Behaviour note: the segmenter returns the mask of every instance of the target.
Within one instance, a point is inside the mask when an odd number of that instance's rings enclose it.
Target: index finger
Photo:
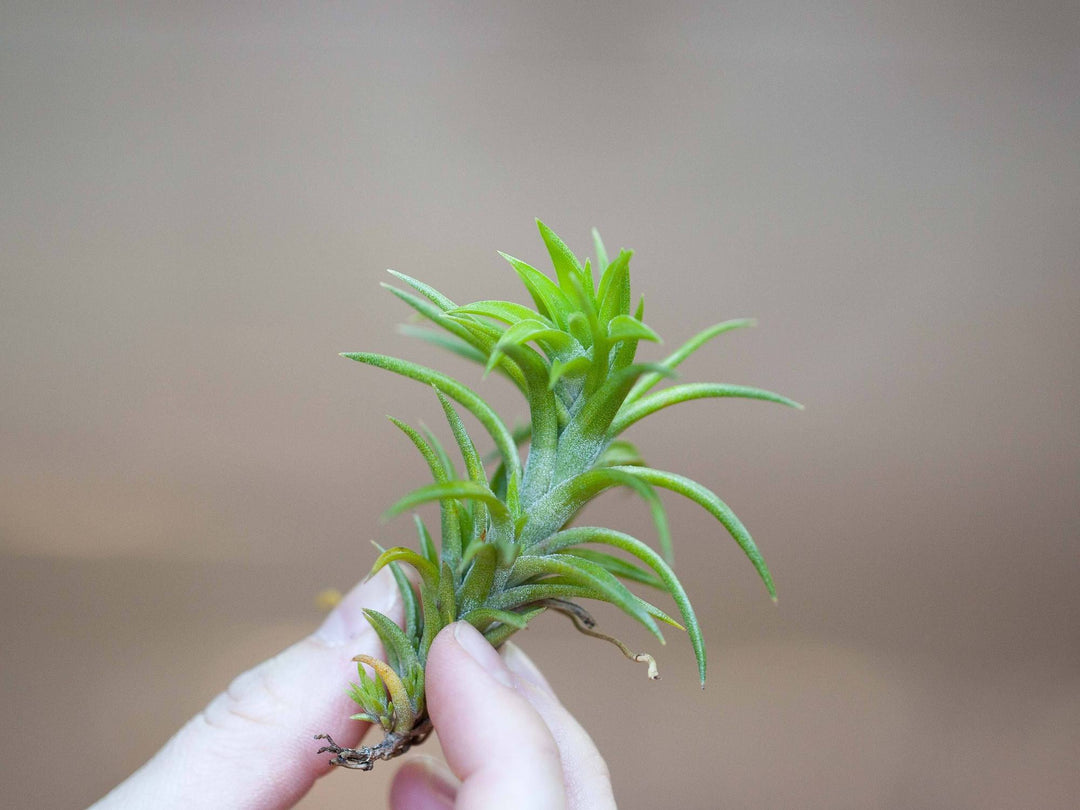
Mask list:
[[[462,782],[457,797],[457,810],[566,810],[566,799],[560,755],[553,735],[535,708],[514,687],[514,679],[502,659],[481,634],[468,624],[460,621],[442,630],[432,646],[428,658],[426,687],[429,711],[450,767]]]

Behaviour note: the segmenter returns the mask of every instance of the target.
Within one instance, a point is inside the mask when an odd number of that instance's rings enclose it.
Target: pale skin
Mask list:
[[[316,756],[315,733],[328,733],[343,746],[356,747],[370,726],[347,718],[357,710],[344,693],[343,685],[357,674],[351,657],[359,653],[382,656],[380,643],[360,611],[367,606],[400,620],[402,611],[397,589],[387,569],[349,593],[315,633],[242,675],[185,726],[147,763],[93,806],[91,810],[127,810],[150,807],[160,810],[199,807],[276,810],[293,807],[322,775],[330,771],[326,755]],[[432,758],[409,753],[394,777],[389,800],[390,810],[608,810],[615,807],[607,766],[587,733],[556,698],[545,678],[520,649],[508,643],[497,653],[470,625],[458,623],[445,628],[433,642],[427,665],[427,699],[431,716],[449,768]],[[366,807],[376,798],[366,793],[362,774],[354,774],[357,800]]]

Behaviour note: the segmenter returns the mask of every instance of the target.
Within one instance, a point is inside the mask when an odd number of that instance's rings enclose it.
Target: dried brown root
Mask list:
[[[538,603],[563,613],[569,616],[575,617],[586,627],[591,629],[596,626],[596,621],[590,613],[583,607],[574,602],[568,600],[556,598],[542,600]]]
[[[328,744],[318,749],[319,754],[327,752],[334,754],[334,758],[329,760],[330,765],[365,771],[371,771],[376,760],[390,760],[407,752],[412,746],[422,744],[427,738],[433,729],[430,719],[425,716],[407,732],[388,732],[382,741],[375,746],[355,749],[338,746],[328,734],[315,735],[315,739],[327,740]]]
[[[625,643],[614,637],[595,630],[595,621],[587,611],[574,603],[563,600],[545,600],[549,607],[569,617],[578,631],[586,635],[606,641],[616,646],[629,660],[641,663],[647,663],[648,667],[647,675],[652,680],[659,680],[660,677],[655,659],[647,653],[637,653],[630,649]]]

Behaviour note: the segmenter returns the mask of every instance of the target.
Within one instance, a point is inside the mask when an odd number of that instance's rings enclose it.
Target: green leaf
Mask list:
[[[722,322],[702,331],[691,338],[678,349],[659,364],[671,372],[696,350],[713,338],[728,331],[756,325],[756,321],[752,319],[739,319]],[[633,402],[662,380],[663,374],[651,374],[642,377],[627,396],[627,402]]]
[[[615,353],[611,365],[612,371],[618,371],[627,368],[633,364],[637,350],[638,340],[633,338],[627,338],[617,343]],[[644,313],[644,297],[641,297],[638,307],[633,318],[640,322],[643,321]]]
[[[469,436],[461,419],[448,398],[435,385],[434,389],[441,404],[464,461],[469,479],[474,482],[486,487],[488,483],[481,459],[474,444]]]
[[[416,713],[408,692],[399,675],[386,663],[365,654],[354,656],[353,660],[371,666],[385,685],[393,703],[395,719],[393,730],[400,733],[410,730],[416,721]]]
[[[445,481],[452,476],[452,470],[447,470],[438,455],[417,431],[407,424],[391,416],[387,418],[411,440],[428,464],[436,481]]]
[[[486,602],[485,607],[504,610],[513,610],[548,599],[564,599],[585,598],[609,601],[604,593],[591,586],[572,584],[542,582],[511,587],[491,595]]]
[[[405,496],[388,509],[385,516],[389,518],[423,503],[439,500],[458,499],[479,501],[488,507],[497,543],[512,542],[514,533],[512,518],[507,508],[488,487],[474,482],[456,480],[428,485],[417,489]]]
[[[437,483],[444,483],[454,477],[454,470],[441,446],[433,435],[430,444],[414,429],[393,417],[389,417],[390,421],[407,435],[421,453],[428,464]],[[450,504],[442,503],[440,509],[444,554],[455,563],[460,556],[460,526],[456,511]],[[432,542],[418,516],[414,516],[421,531],[422,548],[426,536],[427,544]],[[430,555],[426,548],[423,555],[436,564],[438,557],[432,547]]]
[[[464,621],[468,622],[481,632],[485,632],[492,623],[500,622],[516,629],[523,629],[527,626],[528,620],[524,614],[486,608],[477,608],[464,613],[461,618]]]
[[[623,340],[639,340],[643,339],[655,342],[663,342],[658,334],[639,320],[629,315],[616,315],[608,324],[608,338],[612,343]]]
[[[415,289],[427,298],[441,310],[446,311],[456,307],[453,301],[446,297],[430,286],[411,277],[396,271],[388,269],[389,273]]]
[[[692,383],[677,385],[646,396],[631,404],[622,408],[612,423],[610,431],[611,435],[617,435],[634,423],[647,416],[668,406],[700,398],[722,398],[726,397],[762,400],[781,404],[801,410],[805,407],[784,396],[761,389],[739,385],[715,383]]]
[[[438,602],[441,620],[444,626],[453,622],[457,616],[455,589],[455,577],[448,563],[444,561],[441,568],[438,586]]]
[[[583,313],[578,311],[574,311],[569,315],[567,320],[569,333],[582,347],[587,348],[592,347],[594,340],[594,334],[590,327],[589,321]]]
[[[644,465],[645,461],[639,450],[631,442],[617,438],[611,442],[597,461],[595,466]]]
[[[681,583],[670,567],[657,552],[638,539],[626,534],[611,529],[595,527],[574,527],[554,534],[536,547],[535,554],[545,554],[555,552],[584,543],[606,544],[622,550],[635,556],[655,571],[675,601],[682,615],[698,664],[700,681],[704,685],[706,673],[706,654],[704,640],[699,623],[689,599]]]
[[[577,341],[568,333],[536,319],[532,318],[522,320],[507,329],[495,347],[495,351],[503,350],[506,345],[524,345],[530,341],[535,341],[551,357],[577,348]]]
[[[670,564],[674,564],[674,557],[673,546],[665,509],[663,504],[655,490],[651,485],[633,476],[622,476],[620,483],[630,487],[640,497],[646,502],[654,523],[660,548],[665,560]]]
[[[420,587],[423,618],[423,629],[419,653],[422,660],[426,661],[429,649],[436,635],[446,624],[443,620],[438,608],[437,597],[438,590],[437,586],[429,586],[426,582],[422,582]]]
[[[530,434],[532,439],[526,465],[520,479],[523,499],[528,502],[549,487],[558,440],[559,417],[558,404],[555,396],[548,386],[548,368],[544,360],[532,349],[510,343],[503,346],[503,350],[524,372],[528,388],[527,395],[531,418]],[[517,476],[519,471],[511,471],[510,478]]]
[[[663,643],[663,637],[649,611],[642,606],[641,601],[609,572],[592,561],[566,554],[549,554],[542,556],[525,555],[518,557],[510,571],[508,587],[525,584],[528,580],[543,576],[556,576],[564,578],[571,584],[580,584],[593,589],[603,595],[603,599],[612,603],[640,622]]]
[[[465,613],[481,605],[490,593],[494,579],[498,555],[496,547],[488,543],[480,543],[472,561],[472,564],[464,578],[457,601],[460,606],[459,613]]]
[[[399,546],[388,549],[380,554],[376,560],[368,576],[372,576],[384,566],[392,562],[401,561],[411,565],[420,575],[422,579],[430,585],[434,585],[438,578],[438,568],[429,561],[415,551],[406,547]]]
[[[503,501],[507,506],[512,518],[516,520],[521,513],[520,492],[520,482],[516,474],[509,477]]]
[[[753,564],[773,600],[776,600],[776,591],[770,572],[761,554],[748,531],[731,509],[712,492],[695,481],[673,473],[647,468],[630,466],[611,468],[639,478],[650,484],[672,490],[696,502],[717,519],[733,537]]]
[[[477,321],[469,316],[451,316],[429,302],[384,283],[383,286],[423,316],[430,320],[482,354],[484,363],[501,334],[501,330],[489,323]],[[499,365],[498,370],[509,378],[518,388],[524,392],[525,387],[519,370],[507,363]],[[454,351],[453,342],[448,342],[446,348]]]
[[[416,594],[411,584],[401,569],[397,562],[389,564],[403,602],[406,625],[404,631],[411,643],[419,639],[422,618]]]
[[[445,480],[453,480],[457,478],[456,468],[442,444],[432,431],[424,425],[421,425],[421,429],[428,443],[433,449],[445,474]]]
[[[379,724],[379,719],[371,714],[363,713],[358,713],[350,716],[350,719],[364,721],[373,724]]]
[[[603,242],[597,228],[593,227],[591,231],[597,260],[597,266],[601,274],[605,271],[609,263],[608,256]]]
[[[382,286],[413,309],[417,313],[463,341],[486,354],[486,348],[498,338],[500,332],[493,324],[472,320],[468,321],[477,328],[468,331],[464,323],[424,299],[384,283]]]
[[[548,385],[549,389],[554,389],[561,378],[573,378],[582,376],[588,372],[592,364],[591,358],[579,355],[566,361],[558,359],[553,361],[550,368]]]
[[[392,357],[368,353],[342,353],[343,357],[390,371],[437,387],[472,413],[488,431],[501,453],[508,470],[521,470],[513,438],[503,422],[479,395],[453,378],[431,369]]]
[[[422,555],[436,566],[439,563],[438,554],[431,537],[425,525],[419,515],[414,515],[414,521],[417,528]]]
[[[600,321],[605,324],[609,322],[616,316],[621,314],[628,315],[630,307],[630,295],[629,262],[633,255],[632,251],[622,250],[616,259],[610,263],[602,276],[598,293],[598,299],[600,303]]]
[[[499,252],[512,265],[533,299],[539,313],[552,321],[561,328],[566,328],[568,314],[573,309],[566,296],[559,287],[540,271],[524,262],[507,254]]]
[[[458,338],[429,329],[408,324],[402,324],[397,327],[399,333],[405,336],[418,338],[430,344],[447,350],[454,354],[474,362],[479,363],[482,367],[487,361],[487,354]]]
[[[559,283],[560,289],[569,294],[573,286],[573,279],[582,275],[582,267],[579,261],[561,239],[554,232],[538,219],[536,222],[542,238],[549,252]]]
[[[516,632],[521,629],[508,622],[504,622],[484,631],[485,638],[497,649]],[[540,606],[524,611],[518,615],[522,616],[523,622],[525,626],[534,618],[546,610],[546,606]],[[497,611],[491,611],[493,614]]]
[[[559,438],[558,463],[555,472],[555,479],[565,479],[577,470],[586,469],[594,463],[613,436],[608,429],[629,389],[640,375],[654,369],[655,364],[636,364],[623,369],[610,375],[599,390],[587,398],[585,403],[571,420]]]
[[[612,555],[587,549],[573,548],[565,550],[565,553],[581,557],[601,566],[614,575],[629,580],[657,588],[666,590],[663,581],[653,573],[644,570],[640,567]]]
[[[405,677],[410,670],[421,666],[410,638],[398,625],[385,615],[372,609],[364,608],[363,612],[366,618],[378,635],[388,655],[391,665],[401,677]]]
[[[546,322],[548,328],[554,325],[542,315],[527,307],[517,303],[497,300],[484,300],[465,305],[449,311],[451,315],[464,314],[488,317],[512,325],[523,320],[534,320]]]
[[[364,719],[373,718],[368,722],[381,723],[380,716],[386,714],[389,709],[389,699],[385,687],[379,679],[368,676],[363,666],[358,664],[357,667],[359,674],[360,683],[349,683],[347,689],[348,696],[365,710],[363,715],[354,715],[352,719]]]
[[[584,263],[583,269],[581,275],[581,282],[585,289],[587,299],[591,308],[596,309],[596,291],[592,265],[588,257]]]

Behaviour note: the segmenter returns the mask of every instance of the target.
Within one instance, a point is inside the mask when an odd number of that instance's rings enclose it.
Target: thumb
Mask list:
[[[198,807],[258,808],[268,810],[291,807],[310,789],[315,779],[330,770],[326,756],[316,756],[316,733],[330,733],[340,745],[354,747],[369,725],[348,719],[353,705],[344,690],[349,678],[356,679],[356,664],[350,659],[358,653],[382,656],[380,641],[362,614],[362,607],[375,609],[400,622],[402,611],[400,596],[390,570],[384,570],[349,593],[314,634],[236,678],[229,687],[177,733],[148,763],[94,806],[93,810],[151,807],[164,809]]]

